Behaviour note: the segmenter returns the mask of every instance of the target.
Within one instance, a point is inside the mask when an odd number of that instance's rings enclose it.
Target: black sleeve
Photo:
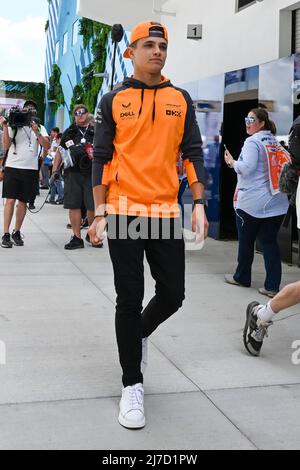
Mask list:
[[[66,144],[66,143],[69,139],[69,128],[65,130],[62,136],[60,145],[65,149],[67,149]]]
[[[184,133],[181,144],[182,158],[184,160],[188,160],[193,164],[195,172],[199,181],[204,183],[204,162],[202,146],[202,140],[200,130],[197,122],[194,108],[192,100],[189,94],[184,90],[180,90],[185,98],[187,105],[187,110],[185,122]]]
[[[103,96],[99,105],[96,118],[94,145],[94,157],[92,171],[92,175],[93,187],[102,184],[103,173],[105,164],[112,160],[114,149],[113,140],[114,142],[116,124],[113,119],[112,110],[112,104],[115,93],[111,92]]]

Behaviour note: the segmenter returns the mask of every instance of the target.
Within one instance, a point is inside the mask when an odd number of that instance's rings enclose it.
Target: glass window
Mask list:
[[[251,5],[252,4],[256,3],[256,0],[236,0],[237,2],[236,10],[238,11],[246,7]]]
[[[66,54],[68,47],[68,32],[66,32],[63,37],[63,55]]]
[[[266,108],[269,113],[271,118],[275,123],[277,130],[277,136],[278,140],[283,140],[287,143],[289,131],[293,120],[293,96],[294,60],[294,56],[289,57],[266,63],[259,66],[259,104]]]
[[[72,39],[72,43],[73,47],[77,42],[78,40],[79,30],[79,20],[78,20],[73,24]]]
[[[56,44],[55,51],[55,61],[57,64],[59,57],[59,44],[61,43],[57,42]]]

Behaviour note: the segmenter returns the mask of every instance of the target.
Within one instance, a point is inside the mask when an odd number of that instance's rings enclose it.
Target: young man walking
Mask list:
[[[184,283],[185,259],[180,215],[177,200],[179,186],[176,165],[178,154],[182,154],[194,200],[192,220],[193,231],[198,232],[199,239],[206,236],[208,226],[204,210],[204,182],[202,142],[191,99],[186,91],[176,88],[161,73],[167,56],[168,32],[164,26],[155,22],[145,22],[139,24],[132,30],[130,44],[123,56],[132,60],[134,67],[133,77],[125,79],[122,86],[104,96],[101,101],[96,120],[93,169],[93,187],[95,207],[95,219],[89,231],[92,243],[101,243],[108,219],[108,239],[110,255],[112,261],[117,299],[115,323],[120,362],[123,372],[123,388],[118,422],[126,428],[140,428],[145,425],[143,375],[147,361],[147,339],[158,326],[180,308],[184,299]],[[143,259],[145,254],[149,264],[152,276],[156,282],[155,295],[143,311],[144,282]]]

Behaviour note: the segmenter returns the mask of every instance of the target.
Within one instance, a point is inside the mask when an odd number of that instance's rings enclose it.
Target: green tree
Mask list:
[[[52,74],[49,80],[48,100],[52,102],[50,104],[51,110],[54,114],[55,113],[59,107],[65,104],[65,102],[63,90],[60,82],[61,72],[60,68],[57,64],[53,64]]]
[[[111,30],[110,26],[84,18],[81,18],[79,32],[83,37],[83,46],[85,50],[90,46],[93,57],[92,63],[87,67],[83,68],[81,72],[82,76],[82,80],[74,89],[73,95],[70,108],[70,115],[73,115],[74,106],[79,103],[84,103],[90,112],[93,112],[97,103],[97,98],[104,78],[94,77],[92,73],[102,73],[105,71],[106,55],[107,57],[106,49],[107,37]]]

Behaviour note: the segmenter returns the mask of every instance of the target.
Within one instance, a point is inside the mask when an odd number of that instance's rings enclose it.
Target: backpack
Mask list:
[[[288,145],[288,149],[291,156],[291,162],[283,167],[280,177],[279,184],[280,191],[289,195],[289,208],[283,223],[283,227],[287,227],[292,213],[292,209],[296,206],[296,195],[300,173],[300,115],[293,123],[289,134]]]
[[[292,127],[291,128],[288,141],[288,145],[289,151],[295,164],[296,165],[300,167],[300,115],[293,123]]]
[[[297,168],[293,161],[292,163],[285,164],[281,172],[279,182],[279,187],[281,192],[290,195],[292,195],[297,192],[298,180],[299,177]]]

